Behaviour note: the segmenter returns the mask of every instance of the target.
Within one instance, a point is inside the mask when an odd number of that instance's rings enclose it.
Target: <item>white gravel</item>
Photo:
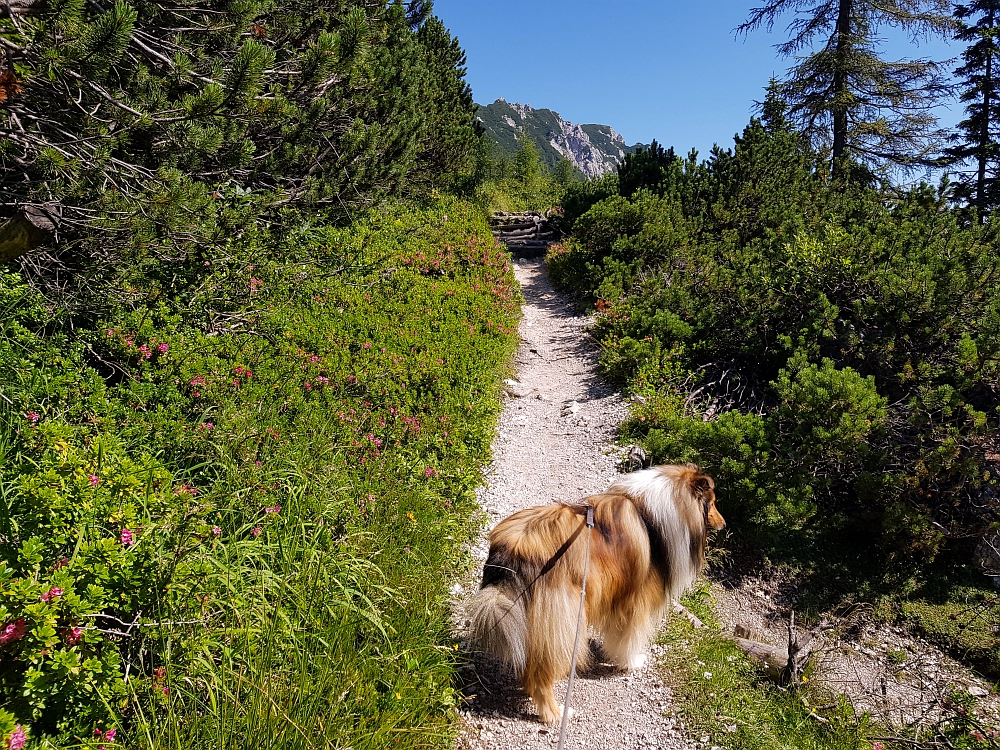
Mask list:
[[[517,510],[559,500],[572,500],[602,491],[616,480],[622,449],[613,443],[615,429],[628,413],[625,402],[596,375],[598,348],[586,330],[592,320],[575,314],[572,303],[553,289],[541,260],[519,260],[514,269],[526,299],[519,331],[523,341],[516,356],[517,376],[507,383],[509,395],[494,443],[494,462],[478,498],[492,525]],[[656,674],[654,658],[644,670],[627,675],[598,660],[593,669],[576,680],[571,703],[577,713],[570,723],[566,747],[607,750],[649,748],[677,750],[690,747],[683,735],[683,724],[671,715],[671,693]],[[462,671],[467,701],[462,708],[463,726],[457,745],[460,750],[525,750],[554,747],[559,730],[538,723],[529,700],[521,693],[513,677],[486,657],[472,655]],[[465,589],[475,590],[488,551],[485,533],[472,551],[480,564],[474,580]],[[565,694],[565,682],[557,683],[556,696],[561,703]]]

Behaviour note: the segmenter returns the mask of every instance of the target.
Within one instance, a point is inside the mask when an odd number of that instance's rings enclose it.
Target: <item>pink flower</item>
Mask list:
[[[879,742],[874,742],[872,746],[872,750],[883,750],[883,744]]]
[[[64,592],[63,588],[54,587],[45,593],[41,595],[41,601],[47,603],[61,596]]]
[[[37,424],[41,416],[36,412],[30,411],[25,414],[26,419],[32,424]]]
[[[67,644],[68,645],[72,646],[78,643],[82,638],[82,629],[78,627],[64,631],[64,637]]]
[[[198,375],[190,381],[190,386],[198,386],[206,384],[206,381],[204,377],[200,375]]]
[[[254,538],[258,537],[261,533],[262,532],[262,528],[261,526],[257,526],[252,529],[251,530],[251,534]]]
[[[104,738],[106,741],[113,742],[115,739],[117,730],[113,728],[104,732]]]
[[[210,430],[214,429],[214,423],[210,422],[203,422],[200,424],[200,428],[206,431],[210,431]]]
[[[96,487],[100,482],[100,478],[93,474],[89,474],[89,482],[92,487]]]
[[[157,346],[157,349],[160,354],[165,353],[169,350],[169,345],[166,343],[162,343]]]
[[[27,736],[22,726],[18,724],[8,737],[8,746],[9,750],[20,750],[25,746],[26,742]]]
[[[141,345],[138,350],[142,354],[145,359],[150,359],[152,355],[152,352],[149,346],[145,344]]]
[[[0,632],[0,646],[19,640],[25,635],[25,628],[26,622],[24,618],[20,618],[6,625]]]
[[[221,533],[221,528],[218,526],[213,526],[212,531],[213,536],[217,538],[220,537]]]
[[[264,508],[265,514],[276,514],[280,513],[281,505],[274,505],[276,506]]]
[[[133,546],[135,542],[133,538],[133,532],[127,528],[123,528],[120,533],[120,543],[126,547]]]
[[[432,477],[437,475],[437,471],[431,467],[426,467],[424,471],[425,477]]]

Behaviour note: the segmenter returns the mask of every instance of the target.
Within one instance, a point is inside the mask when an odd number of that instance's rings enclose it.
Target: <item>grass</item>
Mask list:
[[[952,709],[941,724],[925,727],[923,735],[892,742],[893,730],[876,724],[866,715],[856,715],[847,699],[819,690],[809,679],[809,669],[799,685],[782,687],[769,680],[762,665],[721,634],[706,585],[684,598],[683,603],[707,625],[705,630],[696,630],[682,617],[673,617],[658,641],[668,647],[659,667],[673,691],[675,702],[691,738],[728,750],[863,750],[920,746],[928,748],[990,748],[996,741],[978,721],[972,697],[956,692]]]
[[[11,437],[18,459],[0,467],[0,534],[18,536],[0,577],[0,626],[27,611],[27,636],[3,653],[0,738],[21,723],[32,739],[63,747],[98,747],[93,728],[116,729],[118,743],[137,748],[424,748],[448,746],[454,717],[454,652],[447,621],[447,586],[469,564],[464,544],[479,529],[475,495],[500,409],[499,389],[514,350],[520,299],[508,258],[491,236],[482,214],[467,204],[447,200],[435,206],[392,206],[345,227],[308,226],[281,238],[262,232],[227,258],[198,259],[177,273],[131,280],[150,293],[130,307],[112,308],[92,332],[77,332],[104,361],[116,363],[124,375],[102,382],[75,345],[51,347],[29,327],[0,329],[0,360],[13,402]],[[21,579],[34,576],[41,593],[61,585],[67,602],[84,583],[75,567],[61,567],[85,527],[111,563],[105,600],[91,607],[129,621],[142,610],[139,634],[115,639],[93,634],[80,643],[65,642],[69,611],[40,607],[35,587],[22,596]],[[128,517],[91,447],[116,434],[116,450],[154,468],[128,485]],[[109,657],[100,667],[109,685],[60,674],[26,702],[20,685],[33,685],[31,665],[95,655]],[[34,487],[45,525],[55,516],[66,533],[57,538],[26,511],[23,487]],[[83,683],[98,686],[82,707],[55,700]],[[53,619],[43,644],[31,613],[43,611]],[[237,325],[206,329],[206,309]],[[87,401],[64,382],[87,382]],[[150,584],[142,601],[133,601],[140,579]],[[134,530],[135,544],[118,540],[125,525]],[[29,540],[33,558],[17,552]],[[68,476],[57,492],[51,477]],[[64,355],[53,367],[52,348]]]

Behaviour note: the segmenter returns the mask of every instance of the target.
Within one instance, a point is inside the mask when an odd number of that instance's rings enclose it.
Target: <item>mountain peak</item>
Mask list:
[[[515,153],[519,147],[517,141],[521,134],[526,132],[534,141],[541,152],[542,160],[553,167],[563,156],[589,178],[598,177],[613,171],[628,153],[632,153],[640,144],[629,147],[622,136],[609,126],[596,124],[578,125],[564,120],[558,113],[548,109],[537,109],[528,104],[510,103],[500,96],[493,104],[479,107],[478,118],[487,133],[505,153]]]

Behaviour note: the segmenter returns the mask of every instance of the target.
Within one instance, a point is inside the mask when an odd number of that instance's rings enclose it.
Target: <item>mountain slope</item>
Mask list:
[[[511,104],[500,98],[490,105],[480,106],[478,117],[487,134],[496,142],[502,152],[513,155],[518,149],[518,139],[522,132],[527,132],[539,148],[543,162],[553,167],[563,156],[589,178],[600,176],[614,170],[626,154],[633,152],[643,144],[628,146],[622,136],[609,126],[596,124],[577,125],[563,120],[559,114],[549,109],[535,109],[529,105]]]

